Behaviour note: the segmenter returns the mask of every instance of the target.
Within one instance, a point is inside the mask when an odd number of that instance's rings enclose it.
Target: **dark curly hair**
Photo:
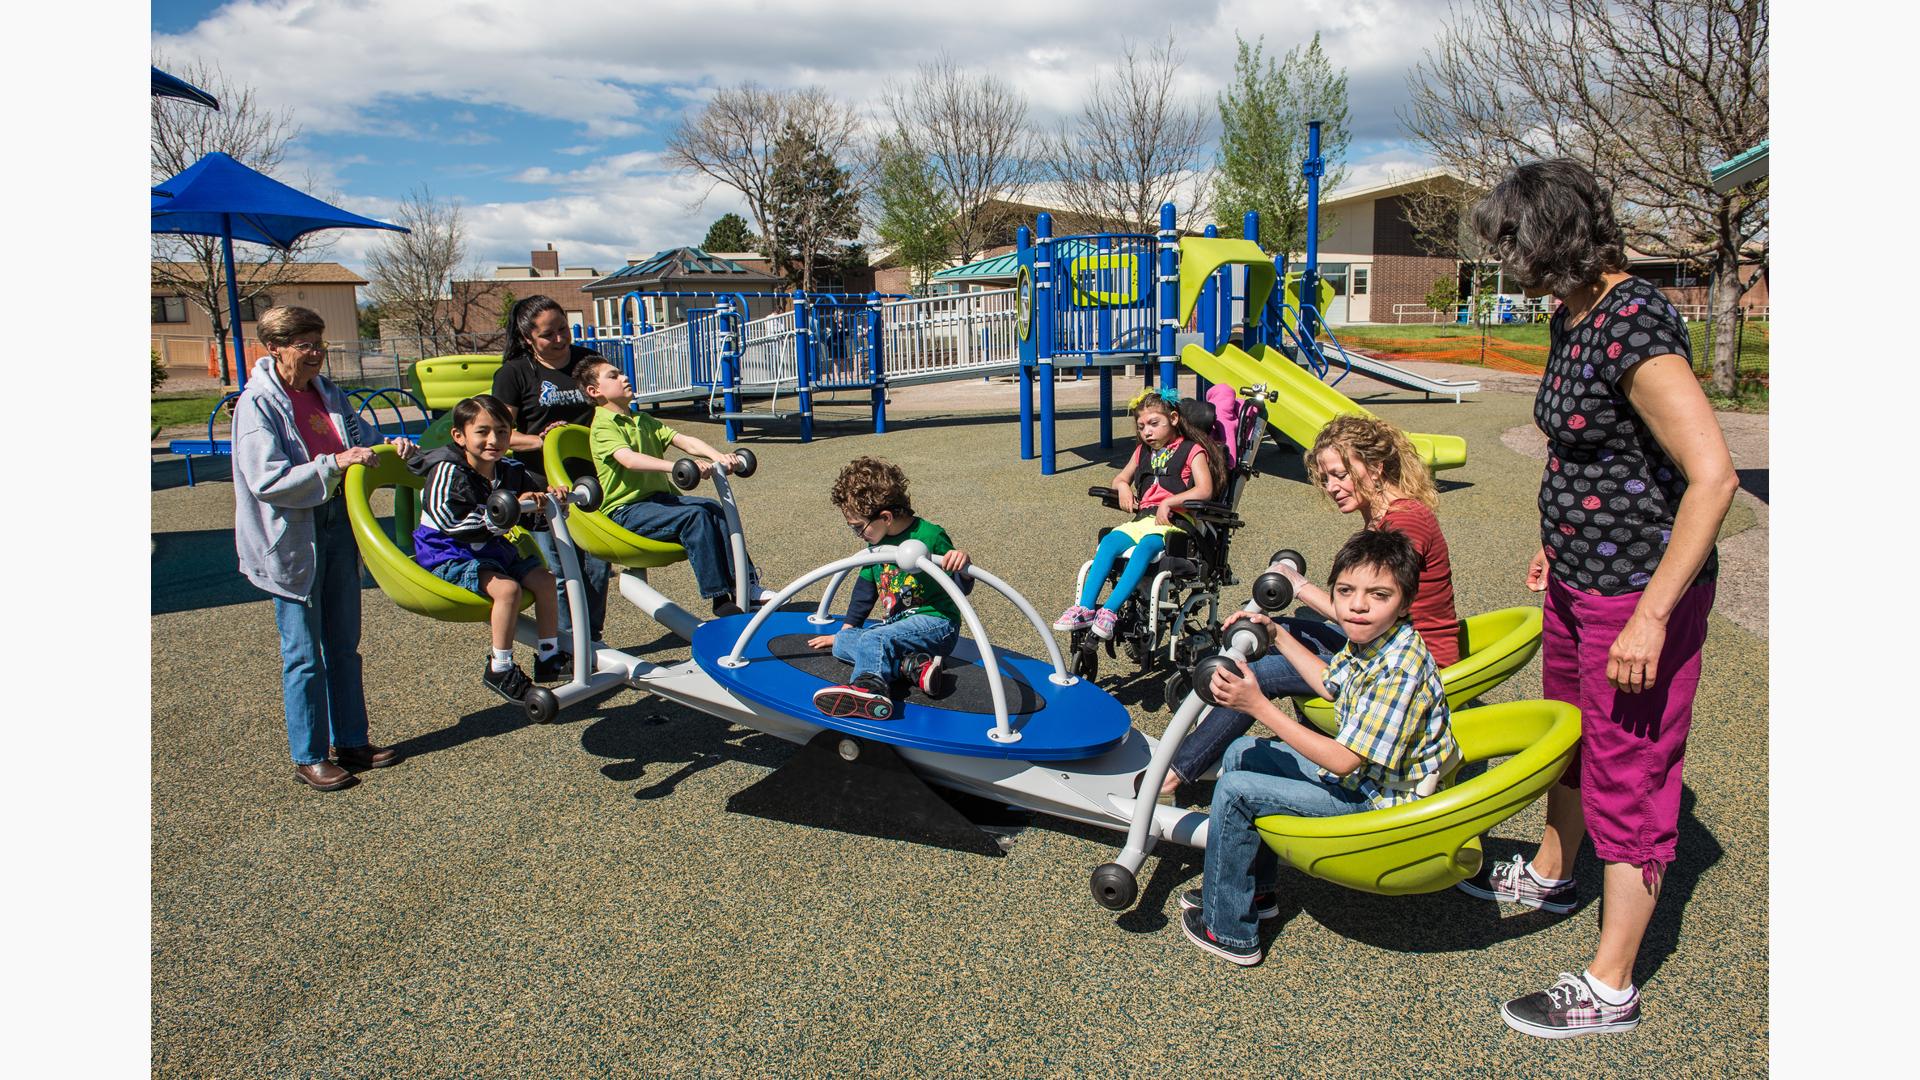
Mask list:
[[[1603,273],[1626,269],[1625,237],[1612,208],[1610,194],[1587,168],[1570,159],[1554,159],[1519,165],[1474,206],[1470,217],[1476,234],[1493,250],[1505,276],[1528,288],[1541,288],[1561,297],[1598,280]]]
[[[896,464],[870,456],[862,456],[851,461],[841,470],[832,487],[830,497],[832,503],[841,510],[871,520],[883,511],[892,510],[898,515],[909,516],[913,514],[908,491],[909,482],[903,471]]]
[[[1423,561],[1412,541],[1402,532],[1392,529],[1379,530],[1364,530],[1350,537],[1336,554],[1330,569],[1328,580],[1329,591],[1348,570],[1358,567],[1372,567],[1385,570],[1394,580],[1401,591],[1403,602],[1410,607],[1419,592],[1419,576]]]

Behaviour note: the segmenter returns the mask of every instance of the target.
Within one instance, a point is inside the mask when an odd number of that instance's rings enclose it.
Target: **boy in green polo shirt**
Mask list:
[[[813,648],[832,648],[834,656],[854,666],[849,682],[824,688],[814,694],[814,704],[825,714],[886,721],[895,714],[891,688],[896,679],[916,684],[924,693],[932,690],[943,660],[957,644],[961,617],[956,603],[937,582],[888,562],[864,567],[856,580],[844,625],[836,634],[815,636],[808,641]],[[913,514],[904,473],[897,465],[870,457],[859,457],[843,468],[832,489],[831,499],[855,535],[870,548],[919,540],[947,574],[959,574],[970,562],[967,553],[954,547],[944,529]],[[864,623],[877,604],[882,622],[870,627]],[[962,592],[971,592],[971,575],[956,580]]]
[[[673,490],[669,477],[674,463],[663,455],[669,446],[693,457],[705,478],[717,462],[738,467],[738,457],[723,454],[696,437],[675,431],[648,414],[629,411],[634,392],[625,374],[609,361],[595,356],[579,363],[574,372],[575,382],[596,406],[591,423],[591,452],[604,494],[601,511],[624,529],[647,538],[680,544],[685,548],[702,597],[711,600],[715,617],[743,612],[732,593],[727,522],[721,506],[715,500],[681,495]]]

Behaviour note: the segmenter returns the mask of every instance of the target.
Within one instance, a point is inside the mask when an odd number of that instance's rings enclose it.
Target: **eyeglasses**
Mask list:
[[[868,527],[872,524],[872,519],[855,522],[847,522],[849,529],[855,536],[864,538],[864,533]]]
[[[292,341],[278,347],[291,351],[305,353],[324,353],[327,347],[324,342]]]

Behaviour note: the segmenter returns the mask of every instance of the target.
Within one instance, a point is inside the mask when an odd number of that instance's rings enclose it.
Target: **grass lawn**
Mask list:
[[[151,422],[154,427],[171,427],[189,424],[205,425],[209,413],[224,393],[191,393],[174,395],[154,395],[151,400]]]

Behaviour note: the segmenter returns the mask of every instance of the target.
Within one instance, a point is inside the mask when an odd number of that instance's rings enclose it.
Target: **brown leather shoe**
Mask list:
[[[395,748],[370,745],[359,747],[334,747],[334,756],[339,765],[345,768],[357,770],[381,768],[396,764],[402,758]]]
[[[294,766],[294,776],[296,780],[321,791],[329,791],[341,788],[354,782],[354,776],[343,768],[328,761],[323,761],[318,763]]]

